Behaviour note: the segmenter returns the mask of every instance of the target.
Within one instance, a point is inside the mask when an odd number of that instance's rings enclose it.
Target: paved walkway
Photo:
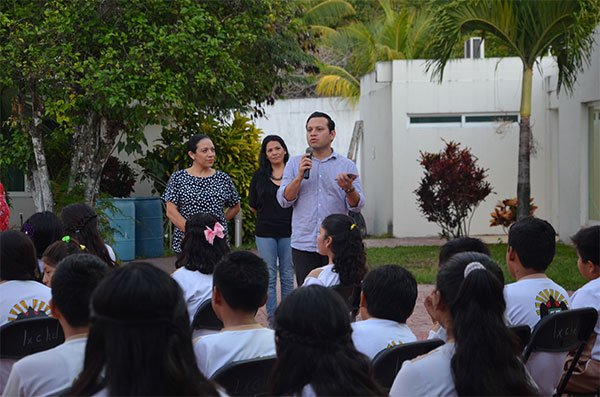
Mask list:
[[[418,339],[425,339],[431,326],[431,320],[424,307],[423,302],[426,296],[433,290],[434,286],[429,284],[422,284],[418,286],[418,294],[417,301],[414,312],[408,320],[408,323]],[[445,240],[435,237],[423,237],[421,238],[396,238],[374,239],[365,239],[366,248],[379,247],[413,246],[432,245],[440,246],[444,244]],[[160,258],[145,259],[145,261],[152,263],[171,274],[175,269],[175,257],[164,257]],[[265,326],[267,325],[267,319],[265,307],[259,309],[256,317],[258,322]]]

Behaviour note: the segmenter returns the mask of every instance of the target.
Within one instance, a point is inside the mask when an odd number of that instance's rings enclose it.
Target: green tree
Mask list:
[[[321,53],[328,54],[320,63],[320,74],[316,88],[318,94],[326,96],[340,96],[348,98],[351,103],[356,103],[360,95],[360,78],[374,70],[377,62],[398,59],[413,59],[425,56],[429,41],[429,26],[432,18],[425,7],[415,7],[407,2],[388,0],[359,3],[361,15],[369,21],[357,19],[347,24],[348,18],[357,12],[351,2],[339,0],[326,0],[309,9],[303,20],[322,37]]]
[[[428,63],[428,69],[433,69],[433,76],[442,80],[445,67],[452,56],[452,50],[467,34],[484,33],[494,36],[520,58],[523,64],[523,72],[521,94],[517,195],[518,203],[517,218],[521,219],[530,213],[530,155],[532,144],[532,132],[530,123],[533,68],[542,57],[550,53],[555,57],[558,68],[558,91],[563,87],[571,91],[578,74],[589,61],[593,44],[593,32],[599,21],[600,13],[600,2],[596,0],[554,0],[550,1],[536,0],[454,0],[449,2],[443,2],[435,12],[436,17],[432,29],[431,53],[434,59]]]
[[[17,89],[11,132],[28,137],[32,155],[20,164],[34,175],[34,189],[39,209],[52,209],[53,202],[50,190],[50,177],[46,164],[45,141],[67,135],[71,152],[68,192],[82,187],[85,200],[91,204],[97,194],[103,165],[114,150],[137,151],[144,140],[143,129],[147,124],[173,122],[173,113],[226,115],[233,110],[248,110],[251,104],[272,100],[273,89],[286,80],[285,71],[296,67],[308,59],[299,47],[296,3],[282,0],[241,1],[237,0],[206,1],[186,0],[80,0],[76,2],[53,0],[11,0],[0,2],[0,85]],[[60,125],[45,137],[41,127],[45,119],[55,120]]]

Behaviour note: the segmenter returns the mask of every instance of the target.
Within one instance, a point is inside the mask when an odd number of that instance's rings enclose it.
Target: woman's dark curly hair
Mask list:
[[[80,243],[84,245],[89,253],[97,256],[108,264],[110,268],[114,268],[118,265],[113,261],[99,232],[97,215],[93,208],[84,203],[76,203],[64,207],[61,213],[61,218],[64,224],[65,232],[71,237],[75,239]]]
[[[334,290],[317,285],[313,285],[296,289],[282,301],[275,314],[274,325],[277,347],[277,360],[270,381],[270,395],[301,395],[304,387],[309,384],[317,395],[358,396],[378,396],[387,395],[373,379],[369,359],[364,355],[356,350],[351,338],[352,330],[345,302]]]
[[[175,264],[177,268],[184,267],[191,271],[198,271],[204,274],[212,274],[215,266],[230,250],[226,238],[215,237],[212,246],[207,240],[204,233],[207,227],[213,230],[218,219],[212,215],[205,213],[200,213],[192,216],[185,224],[185,234],[181,244],[181,251],[178,255]]]
[[[331,214],[324,219],[321,226],[325,231],[327,236],[332,237],[332,242],[331,249],[334,255],[334,269],[339,275],[341,284],[346,285],[358,285],[367,273],[366,258],[366,253],[360,229],[354,222],[352,218],[344,214]]]

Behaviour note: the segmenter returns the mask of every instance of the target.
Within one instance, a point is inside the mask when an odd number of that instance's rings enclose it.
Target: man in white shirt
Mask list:
[[[219,333],[200,337],[194,343],[194,350],[200,371],[208,378],[212,377],[218,369],[230,363],[242,360],[275,355],[275,336],[273,330],[262,327],[255,319],[256,311],[266,303],[269,278],[266,262],[252,252],[238,251],[227,255],[215,268],[213,275],[212,305],[216,315],[223,322],[224,327]]]
[[[59,263],[52,279],[52,297],[50,304],[53,316],[58,319],[65,335],[65,342],[55,348],[25,357],[14,364],[4,391],[4,396],[44,396],[55,395],[70,386],[73,380],[82,369],[88,330],[90,297],[93,291],[109,270],[107,265],[96,256],[87,254],[76,254],[66,258]]]
[[[397,265],[384,265],[368,273],[363,282],[360,303],[360,313],[362,320],[352,324],[352,339],[357,350],[372,359],[382,350],[401,344],[416,341],[416,337],[406,323],[414,309],[417,296],[417,284],[413,275],[407,270]]]
[[[554,228],[546,221],[532,217],[528,217],[514,223],[509,230],[508,237],[508,247],[506,255],[507,266],[511,275],[518,281],[505,286],[504,293],[506,304],[506,318],[509,325],[516,325],[527,324],[532,330],[542,317],[563,310],[567,310],[570,305],[568,295],[565,289],[546,276],[545,271],[550,265],[555,254],[555,242],[556,234]],[[532,377],[538,385],[542,395],[552,395],[560,380],[562,369],[566,354],[560,353],[540,353],[533,353],[526,364]]]

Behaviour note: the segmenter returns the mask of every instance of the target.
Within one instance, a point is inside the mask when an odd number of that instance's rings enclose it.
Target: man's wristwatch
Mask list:
[[[349,194],[355,191],[356,190],[354,186],[349,187],[351,188],[345,189],[344,190],[346,194]]]

